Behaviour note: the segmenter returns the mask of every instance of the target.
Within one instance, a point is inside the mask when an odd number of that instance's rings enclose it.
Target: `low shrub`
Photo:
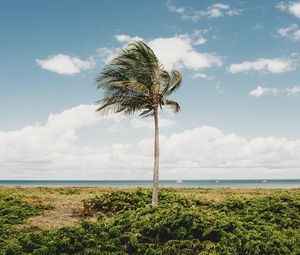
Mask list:
[[[49,209],[54,208],[50,205],[46,205],[40,202],[35,203],[31,203],[31,204],[23,200],[19,197],[15,195],[11,195],[3,193],[0,193],[0,225],[7,224],[20,224],[25,222],[27,218],[38,214],[47,209]]]
[[[247,255],[300,254],[300,198],[292,195],[274,196],[257,199],[243,199],[231,198],[220,203],[202,203],[198,200],[190,199],[176,195],[170,190],[161,190],[160,195],[160,202],[158,207],[152,208],[151,203],[151,190],[139,190],[130,192],[121,191],[111,192],[85,200],[84,205],[99,216],[97,222],[85,220],[77,227],[53,230],[28,232],[24,231],[15,232],[10,229],[2,229],[7,237],[0,249],[0,254],[86,254],[135,254],[146,255],[200,254],[204,255],[213,254],[243,254]]]

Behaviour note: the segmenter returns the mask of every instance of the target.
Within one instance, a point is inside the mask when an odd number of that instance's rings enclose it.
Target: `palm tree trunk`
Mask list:
[[[152,204],[153,206],[157,206],[158,204],[158,193],[159,175],[159,137],[158,118],[158,114],[157,107],[155,107],[154,110],[154,118],[155,130],[154,149],[154,160],[153,179],[153,187],[152,200]]]

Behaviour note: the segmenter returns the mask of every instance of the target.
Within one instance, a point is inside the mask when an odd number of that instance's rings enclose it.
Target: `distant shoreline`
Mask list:
[[[224,180],[221,179],[217,180],[160,180],[160,187],[173,188],[300,188],[300,179],[261,179],[241,180],[243,179],[235,180]],[[9,186],[13,187],[17,186],[24,187],[81,187],[126,188],[135,188],[139,187],[146,188],[152,186],[152,180],[0,180],[0,186],[9,187]]]

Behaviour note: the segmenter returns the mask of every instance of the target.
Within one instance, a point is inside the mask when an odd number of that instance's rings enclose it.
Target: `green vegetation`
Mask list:
[[[36,200],[31,204],[27,203],[19,197],[18,196],[2,193],[0,193],[0,225],[11,224],[17,224],[24,223],[28,217],[36,215],[42,212],[43,210],[52,208],[52,206],[48,205],[43,205],[40,201]]]
[[[54,208],[52,205],[46,204],[42,204],[38,197],[32,197],[31,200],[26,202],[24,199],[19,196],[11,194],[7,192],[0,192],[0,250],[1,254],[14,254],[9,252],[9,248],[5,253],[6,249],[4,247],[8,247],[12,246],[17,245],[13,238],[18,234],[17,230],[11,227],[12,225],[21,224],[26,222],[27,218],[37,215],[41,213],[45,210]]]
[[[122,112],[126,114],[130,114],[139,113],[140,116],[153,116],[155,132],[154,139],[154,159],[153,184],[152,205],[157,207],[158,201],[159,162],[159,136],[158,115],[159,111],[165,106],[169,106],[175,112],[180,111],[180,105],[175,101],[167,98],[180,87],[182,80],[182,76],[179,71],[173,70],[170,72],[166,71],[155,55],[151,48],[142,41],[132,41],[126,48],[121,50],[117,56],[105,66],[96,80],[98,89],[103,89],[105,92],[105,97],[98,102],[101,106],[96,110],[102,114]]]
[[[254,254],[300,254],[300,199],[299,192],[281,192],[255,198],[229,197],[219,201],[203,199],[199,196],[195,196],[197,189],[191,190],[192,196],[180,195],[178,190],[166,189],[161,191],[159,195],[160,202],[157,207],[151,207],[151,190],[122,190],[102,192],[99,196],[92,195],[83,200],[82,215],[82,221],[78,226],[47,230],[43,229],[17,229],[15,224],[26,222],[26,218],[38,213],[47,208],[40,204],[29,203],[19,197],[3,195],[0,198],[1,217],[0,254],[94,254]],[[15,220],[15,215],[20,215],[20,220]],[[63,192],[62,196],[68,196]]]

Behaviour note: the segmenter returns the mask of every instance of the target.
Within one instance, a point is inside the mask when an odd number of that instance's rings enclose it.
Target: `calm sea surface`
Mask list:
[[[274,180],[266,179],[261,179],[259,180],[164,180],[160,181],[160,186],[163,187],[191,188],[300,188],[300,179],[278,179]],[[123,188],[134,187],[151,187],[152,183],[150,180],[98,180],[94,181],[90,180],[37,180],[0,180],[0,186],[33,186],[56,187],[119,187]]]

